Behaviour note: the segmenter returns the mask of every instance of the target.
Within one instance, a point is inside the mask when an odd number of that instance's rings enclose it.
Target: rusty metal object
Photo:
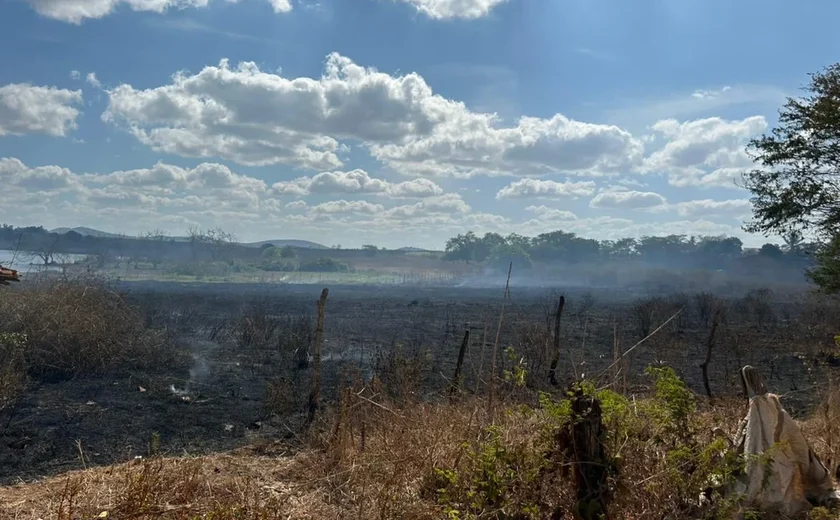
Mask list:
[[[20,282],[20,276],[18,271],[0,266],[0,285],[10,285],[10,282]]]

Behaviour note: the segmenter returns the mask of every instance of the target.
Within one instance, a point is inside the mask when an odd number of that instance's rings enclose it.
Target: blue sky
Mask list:
[[[793,9],[782,1],[753,1],[331,0],[1,0],[0,11],[0,163],[0,178],[9,189],[0,194],[0,221],[19,225],[84,226],[135,234],[158,227],[179,235],[191,225],[225,227],[243,239],[304,238],[328,244],[441,247],[449,236],[467,230],[530,234],[562,229],[599,239],[667,233],[738,235],[750,246],[766,240],[739,230],[750,211],[747,194],[732,183],[750,164],[742,149],[749,138],[771,129],[786,95],[797,95],[811,73],[838,60],[840,41],[832,35],[840,4],[816,0]]]

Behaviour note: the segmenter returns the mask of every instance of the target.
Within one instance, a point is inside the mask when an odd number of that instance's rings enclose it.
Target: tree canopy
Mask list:
[[[778,125],[769,133],[750,141],[747,151],[759,167],[743,174],[744,186],[752,193],[753,219],[744,226],[746,231],[781,235],[790,251],[794,251],[800,247],[803,232],[812,234],[825,244],[817,254],[818,264],[810,273],[812,280],[829,292],[840,291],[840,260],[836,257],[840,250],[840,153],[840,62],[810,75],[811,81],[804,90],[808,93],[800,98],[789,98],[780,111]]]

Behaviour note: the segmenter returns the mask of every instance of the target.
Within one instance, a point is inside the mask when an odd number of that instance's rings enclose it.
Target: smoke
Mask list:
[[[185,338],[192,355],[193,361],[192,365],[189,371],[189,378],[184,389],[177,389],[174,384],[170,386],[170,390],[173,394],[183,398],[189,394],[194,384],[202,384],[206,379],[210,372],[210,363],[208,359],[208,354],[213,350],[218,347],[217,343],[210,341],[191,338]]]

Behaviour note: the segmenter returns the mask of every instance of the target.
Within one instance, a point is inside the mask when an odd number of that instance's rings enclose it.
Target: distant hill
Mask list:
[[[429,252],[429,250],[410,246],[405,246],[407,247],[403,247],[396,249],[396,251],[413,252]]]
[[[282,247],[289,246],[298,248],[319,249],[329,249],[329,247],[313,242],[305,240],[300,240],[278,239],[276,240],[267,240],[256,242],[242,244],[243,246],[250,247],[261,247],[265,244],[271,244],[277,247]]]
[[[72,231],[84,236],[90,236],[104,238],[116,238],[121,235],[106,232],[86,227],[75,227],[73,228],[61,227],[50,230],[50,232],[58,234],[65,234]]]

